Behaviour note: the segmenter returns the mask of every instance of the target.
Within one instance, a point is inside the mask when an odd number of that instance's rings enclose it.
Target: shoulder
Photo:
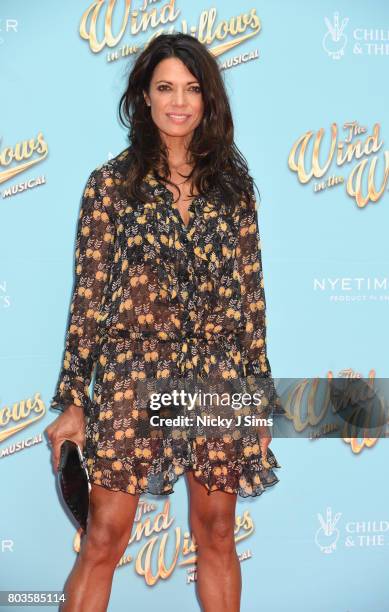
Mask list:
[[[104,162],[93,169],[88,178],[102,185],[106,184],[111,187],[111,179],[116,186],[122,180],[125,178],[126,172],[130,159],[129,146],[117,155]]]
[[[253,177],[251,173],[247,170],[243,168],[236,168],[233,174],[225,170],[221,171],[221,178],[223,182],[230,185],[232,184],[241,191],[241,196],[248,192],[253,195],[255,182]]]
[[[120,188],[125,180],[129,161],[129,148],[126,148],[117,155],[97,166],[89,172],[84,189],[84,197],[93,196],[95,200],[99,200],[103,202],[106,207],[107,212],[110,211],[113,217],[123,204],[123,194]]]
[[[254,179],[252,175],[248,170],[240,169],[238,172],[239,178],[240,198],[240,204],[241,212],[251,214],[256,212],[257,208],[257,198],[255,192],[255,183]]]

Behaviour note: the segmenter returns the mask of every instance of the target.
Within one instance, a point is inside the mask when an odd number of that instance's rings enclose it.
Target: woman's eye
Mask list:
[[[158,91],[165,91],[170,89],[170,86],[166,84],[162,84],[157,87]],[[189,88],[191,89],[189,90],[194,91],[197,93],[201,93],[201,87],[199,86],[193,86]]]

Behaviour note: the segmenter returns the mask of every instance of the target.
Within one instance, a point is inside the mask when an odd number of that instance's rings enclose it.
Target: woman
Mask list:
[[[67,582],[65,610],[106,611],[114,570],[128,544],[140,493],[170,495],[179,476],[185,473],[190,493],[190,525],[198,547],[197,568],[198,593],[204,610],[239,611],[241,584],[240,565],[235,548],[234,535],[236,496],[257,496],[278,480],[272,468],[280,466],[268,445],[272,437],[266,427],[247,431],[235,425],[229,432],[190,436],[186,426],[152,428],[144,394],[138,392],[141,381],[215,380],[226,382],[242,379],[261,381],[262,393],[261,416],[282,412],[274,389],[266,353],[265,309],[256,203],[247,165],[234,143],[231,111],[216,60],[197,39],[180,33],[159,35],[145,48],[136,61],[120,104],[120,120],[129,127],[130,146],[90,174],[84,193],[77,231],[76,274],[63,365],[51,407],[63,413],[47,429],[57,469],[60,443],[69,437],[83,447],[92,485],[88,526],[76,564]],[[87,391],[96,364],[93,402]]]

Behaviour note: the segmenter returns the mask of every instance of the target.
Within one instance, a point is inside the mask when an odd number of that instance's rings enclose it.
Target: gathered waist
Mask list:
[[[240,339],[238,334],[230,332],[219,333],[205,332],[195,332],[191,330],[186,330],[181,333],[177,333],[159,332],[155,330],[145,330],[139,331],[131,329],[120,329],[112,328],[102,337],[101,341],[115,341],[130,340],[137,343],[147,341],[162,343],[184,343],[188,341],[212,343],[227,344],[234,346],[240,346]]]
[[[226,360],[231,364],[236,363],[236,355],[241,352],[241,344],[239,336],[235,333],[215,333],[205,332],[199,333],[192,330],[183,330],[181,334],[160,332],[153,330],[148,331],[124,330],[112,328],[101,339],[101,350],[109,356],[111,349],[122,352],[129,350],[140,356],[149,356],[152,351],[157,350],[169,360],[173,359],[177,368],[184,374],[189,370],[195,370],[205,372],[209,372],[209,363],[217,363],[219,359]]]

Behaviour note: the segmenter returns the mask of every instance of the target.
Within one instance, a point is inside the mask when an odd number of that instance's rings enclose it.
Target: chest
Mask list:
[[[182,178],[172,175],[172,181],[178,185],[179,189],[174,185],[169,185],[169,189],[173,195],[172,199],[173,205],[180,217],[183,224],[187,228],[191,219],[191,203],[198,194],[195,192],[191,194],[189,182],[182,182]]]

